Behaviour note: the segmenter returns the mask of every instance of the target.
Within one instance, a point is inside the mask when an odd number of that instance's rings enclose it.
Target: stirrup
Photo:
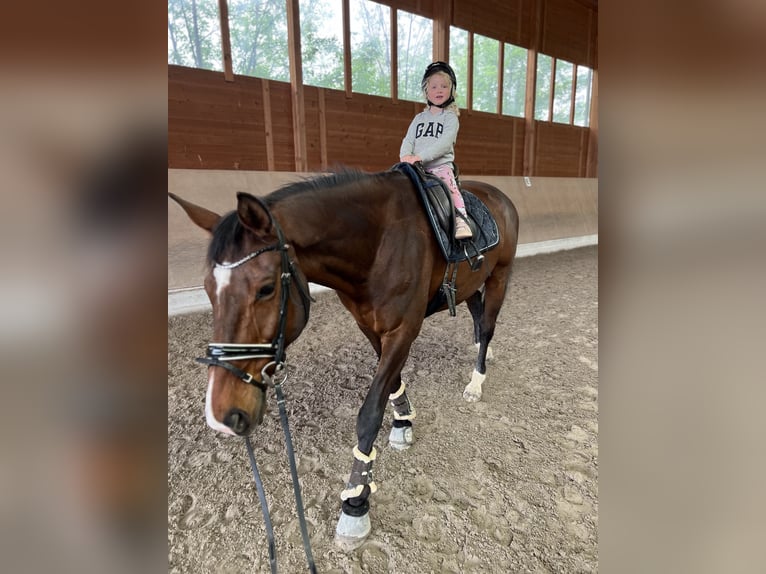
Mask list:
[[[463,241],[463,250],[470,267],[472,271],[476,271],[480,269],[483,263],[484,255],[479,252],[475,245],[474,241]],[[469,246],[470,246],[472,252],[473,253],[469,254]]]

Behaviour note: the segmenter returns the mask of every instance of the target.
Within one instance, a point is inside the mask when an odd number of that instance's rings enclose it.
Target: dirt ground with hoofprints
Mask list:
[[[481,402],[467,403],[461,397],[475,364],[472,322],[467,307],[460,305],[454,318],[443,312],[427,319],[402,374],[417,416],[414,422],[415,443],[408,451],[397,452],[387,445],[392,415],[387,415],[377,440],[378,457],[373,470],[379,489],[371,498],[372,534],[359,549],[346,554],[334,545],[333,535],[340,508],[339,494],[350,472],[355,435],[355,418],[376,368],[375,354],[333,292],[319,294],[303,336],[288,349],[289,377],[284,386],[314,558],[321,573],[573,573],[598,571],[598,323],[597,250],[596,246],[517,260],[507,299],[498,321]],[[211,332],[211,313],[168,318],[169,371],[168,392],[168,517],[169,573],[270,573],[265,530],[243,440],[214,433],[204,422],[205,369],[193,359],[203,354]],[[307,571],[277,407],[272,393],[264,423],[252,436],[274,526],[279,572],[292,573]]]

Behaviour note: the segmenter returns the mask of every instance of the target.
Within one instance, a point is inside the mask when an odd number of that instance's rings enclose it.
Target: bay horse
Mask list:
[[[370,533],[369,496],[378,489],[371,475],[376,454],[375,441],[381,427],[387,402],[392,403],[394,418],[389,445],[401,450],[413,443],[412,422],[416,415],[400,377],[411,347],[421,329],[429,302],[440,291],[447,266],[410,178],[397,171],[374,173],[344,171],[289,184],[261,198],[242,192],[237,193],[237,209],[222,216],[170,194],[195,224],[211,233],[204,286],[213,308],[213,340],[208,349],[208,382],[205,408],[207,424],[218,432],[247,437],[262,421],[265,409],[268,373],[274,371],[274,357],[299,336],[309,318],[308,281],[333,289],[373,347],[378,359],[377,369],[356,421],[357,438],[349,481],[341,494],[342,509],[336,531],[336,542],[346,550],[359,546]],[[487,206],[498,224],[499,243],[485,254],[479,269],[473,271],[466,260],[457,265],[456,302],[465,301],[473,319],[478,355],[472,377],[462,394],[467,402],[481,399],[488,350],[510,278],[518,237],[518,214],[511,200],[496,188],[483,182],[465,181],[461,184]]]

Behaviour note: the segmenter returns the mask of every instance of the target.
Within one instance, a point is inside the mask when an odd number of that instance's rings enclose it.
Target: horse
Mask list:
[[[213,308],[213,341],[208,348],[208,376],[205,411],[208,426],[222,433],[248,437],[264,419],[267,384],[282,360],[285,348],[299,337],[309,318],[310,300],[308,281],[333,289],[372,346],[378,358],[377,369],[356,420],[357,444],[354,448],[350,479],[341,494],[342,506],[335,534],[336,543],[346,550],[360,546],[370,533],[369,498],[377,489],[371,470],[378,451],[373,447],[381,427],[387,403],[392,403],[394,420],[389,442],[394,449],[404,450],[413,443],[413,420],[416,414],[400,375],[427,313],[428,306],[441,288],[449,265],[438,246],[411,179],[397,171],[374,173],[345,170],[290,183],[261,198],[238,191],[236,210],[222,216],[169,193],[197,226],[211,233],[204,286]],[[467,260],[457,264],[454,301],[466,303],[474,322],[474,342],[479,350],[475,367],[462,396],[468,401],[480,400],[486,376],[486,361],[497,318],[505,298],[516,251],[519,219],[515,206],[500,190],[481,181],[464,181],[460,183],[486,205],[497,223],[500,241],[486,253],[475,271]],[[445,302],[436,311],[447,309]]]

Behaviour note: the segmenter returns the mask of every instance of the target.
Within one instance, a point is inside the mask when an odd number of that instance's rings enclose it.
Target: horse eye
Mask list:
[[[256,299],[261,299],[265,298],[274,293],[275,289],[274,284],[265,285],[259,289],[256,295]]]

